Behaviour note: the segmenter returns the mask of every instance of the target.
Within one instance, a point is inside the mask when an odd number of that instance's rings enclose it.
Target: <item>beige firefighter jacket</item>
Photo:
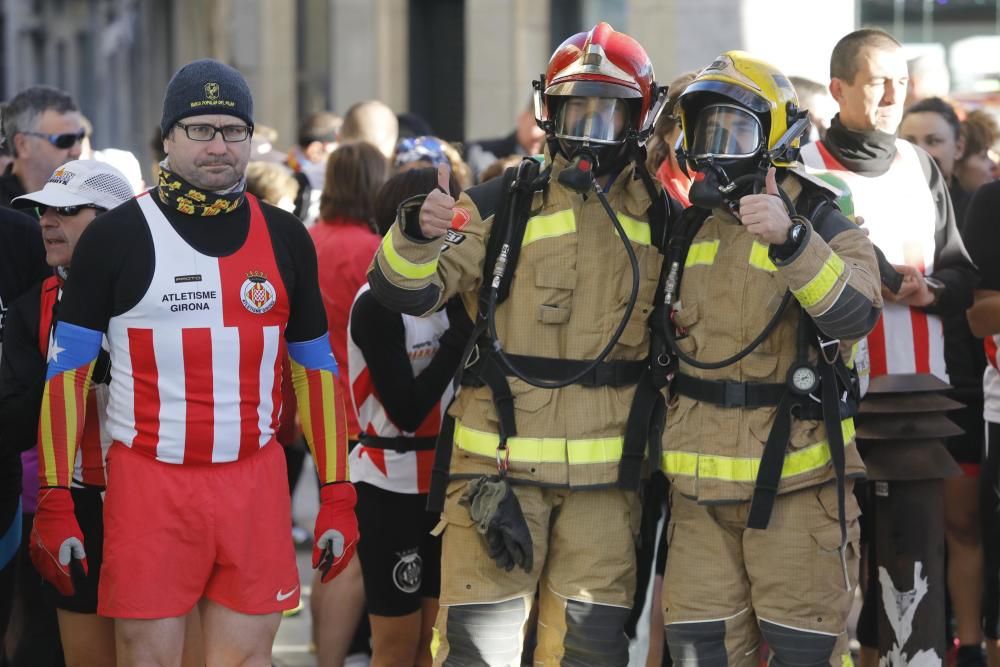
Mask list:
[[[776,263],[769,259],[768,246],[755,241],[735,217],[725,210],[715,210],[700,228],[687,255],[674,322],[687,333],[678,343],[683,352],[709,363],[735,354],[755,339],[773,315],[788,288],[795,297],[774,332],[751,354],[735,364],[718,370],[700,370],[681,362],[679,372],[702,379],[760,383],[784,383],[796,356],[800,308],[804,308],[825,335],[840,340],[841,353],[849,362],[854,343],[868,333],[878,320],[882,305],[879,274],[872,245],[861,229],[836,212],[824,219],[819,233],[810,226],[799,250],[787,260]],[[661,465],[677,491],[704,503],[748,500],[752,497],[760,459],[774,420],[775,408],[728,408],[675,395],[669,407]],[[793,419],[790,442],[786,451],[779,494],[815,485],[835,478],[823,422]],[[853,420],[842,421],[848,477],[865,472],[854,443]],[[789,173],[780,186],[794,201],[803,189],[798,176]],[[815,347],[810,347],[810,359],[816,360]]]
[[[576,360],[593,360],[607,344],[623,316],[631,289],[632,273],[624,246],[596,196],[582,197],[558,184],[558,173],[567,165],[564,157],[555,158],[547,189],[535,195],[509,297],[497,309],[497,331],[505,351],[513,354]],[[626,421],[636,387],[569,387],[553,390],[535,387],[510,376],[518,435],[508,440],[510,476],[525,482],[574,487],[611,485],[617,481]],[[406,233],[402,218],[387,234],[370,267],[369,280],[376,295],[389,306],[418,316],[433,312],[454,295],[460,294],[470,312],[475,312],[486,246],[501,195],[497,180],[467,190],[459,197],[451,232],[433,241],[417,240]],[[615,179],[607,194],[637,255],[640,281],[638,300],[629,322],[608,360],[639,360],[647,357],[649,344],[648,321],[663,257],[652,243],[648,214],[650,199],[643,184],[629,167]],[[448,413],[456,419],[450,473],[455,477],[495,474],[497,469],[498,421],[489,387],[462,387]]]

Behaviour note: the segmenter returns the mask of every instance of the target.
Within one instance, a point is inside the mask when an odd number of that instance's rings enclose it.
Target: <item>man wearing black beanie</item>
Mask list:
[[[207,664],[267,664],[282,611],[296,607],[301,593],[289,527],[290,503],[281,448],[277,441],[282,363],[289,363],[305,432],[322,484],[313,560],[326,582],[338,574],[350,561],[358,537],[353,486],[348,482],[344,402],[337,392],[312,242],[297,218],[244,192],[253,126],[253,100],[241,73],[215,60],[200,60],[181,67],[168,84],[160,125],[166,154],[156,188],[97,218],[80,238],[50,351],[41,427],[43,452],[49,457],[30,550],[37,568],[60,589],[72,590],[74,568],[87,569],[87,548],[74,517],[68,479],[83,426],[83,404],[102,334],[107,335],[114,375],[108,409],[112,445],[104,516],[106,529],[98,612],[115,619],[121,665],[179,664],[184,640],[184,615],[199,604]]]

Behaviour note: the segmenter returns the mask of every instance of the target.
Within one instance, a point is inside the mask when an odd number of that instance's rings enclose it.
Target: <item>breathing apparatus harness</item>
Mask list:
[[[530,172],[537,171],[537,162],[532,159],[525,160],[518,166],[514,181],[511,185],[507,222],[500,227],[503,235],[493,268],[484,299],[481,292],[481,306],[485,304],[484,319],[493,354],[508,373],[533,386],[548,389],[557,389],[582,382],[602,364],[619,340],[634,310],[639,290],[639,269],[637,256],[617,216],[596,180],[593,172],[598,158],[586,146],[573,153],[570,166],[558,176],[559,183],[585,196],[590,190],[594,191],[615,228],[626,250],[632,273],[630,293],[624,315],[607,343],[594,360],[567,363],[561,359],[548,359],[545,364],[551,366],[551,372],[526,360],[524,368],[518,368],[518,360],[505,352],[496,327],[496,306],[509,296],[510,283],[518,258],[528,216],[523,214],[536,190],[523,185],[532,181]],[[487,249],[487,260],[492,257],[491,247],[494,238],[499,237],[495,227]],[[548,175],[546,171],[543,182],[537,183],[539,191],[547,185]],[[501,433],[501,447],[506,448],[506,438]],[[486,261],[486,268],[494,262]]]
[[[774,422],[763,449],[747,521],[747,528],[766,529],[779,489],[786,448],[790,439],[792,418],[823,421],[837,485],[838,515],[841,532],[840,551],[846,586],[850,587],[846,559],[847,530],[846,519],[846,475],[845,446],[841,420],[856,414],[860,398],[856,374],[848,368],[840,354],[839,341],[823,334],[805,310],[800,308],[795,359],[784,383],[768,383],[704,380],[677,371],[671,386],[674,393],[725,408],[776,407]],[[662,296],[661,324],[672,355],[685,364],[698,369],[721,369],[737,363],[752,353],[774,332],[792,301],[792,293],[786,290],[776,311],[758,335],[742,350],[724,359],[711,362],[697,359],[680,349],[673,314],[689,249],[711,210],[693,206],[684,212],[676,235],[672,236],[664,269],[667,273]],[[794,123],[771,150],[762,153],[752,172],[738,177],[720,188],[721,200],[731,211],[738,212],[739,195],[748,184],[755,194],[763,191],[766,171],[775,161],[788,161],[792,150],[792,143],[808,126],[808,120],[800,119]],[[796,205],[779,188],[779,194],[793,221],[808,218],[818,234],[829,215],[838,210],[827,195],[811,196],[804,190]],[[814,365],[809,359],[810,346],[817,350],[817,361]]]
[[[640,286],[640,269],[636,253],[622,225],[595,177],[599,156],[584,142],[571,152],[569,165],[558,175],[559,184],[584,196],[594,192],[624,245],[632,273],[630,294],[621,320],[597,357],[586,361],[512,354],[505,350],[497,330],[496,310],[509,296],[535,194],[548,188],[552,169],[542,170],[538,161],[530,157],[506,171],[502,177],[500,201],[487,243],[475,325],[464,355],[458,378],[463,386],[489,386],[498,418],[497,474],[504,479],[509,469],[508,439],[517,435],[513,396],[508,379],[511,375],[533,386],[552,390],[575,384],[589,387],[638,385],[627,423],[618,483],[621,488],[638,489],[642,465],[648,446],[658,446],[666,410],[660,389],[667,384],[666,372],[654,374],[652,367],[667,360],[666,343],[660,340],[660,354],[639,360],[607,360],[633,315]],[[644,166],[644,151],[638,143],[633,129],[626,133],[628,155],[651,198],[649,213],[652,243],[663,253],[666,247],[666,226],[671,213],[667,199],[658,191]],[[438,442],[428,503],[429,511],[440,511],[449,474],[452,442]],[[440,434],[450,438],[454,431],[454,421],[447,417]],[[557,146],[550,140],[551,155]]]

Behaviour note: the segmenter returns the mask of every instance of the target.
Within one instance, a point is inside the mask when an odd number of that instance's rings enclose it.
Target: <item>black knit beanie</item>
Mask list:
[[[239,71],[221,62],[210,59],[202,59],[190,63],[180,68],[168,83],[164,99],[160,128],[164,137],[176,122],[187,117],[206,114],[223,114],[238,117],[253,127],[253,100],[248,84]]]

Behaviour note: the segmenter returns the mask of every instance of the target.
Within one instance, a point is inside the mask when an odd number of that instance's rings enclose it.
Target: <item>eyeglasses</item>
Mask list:
[[[63,206],[40,206],[35,208],[40,218],[49,208],[61,217],[73,217],[77,215],[84,209],[93,209],[100,213],[108,210],[105,208],[90,204],[83,205]]]
[[[20,132],[23,134],[38,137],[45,139],[51,144],[57,148],[62,149],[69,149],[77,143],[82,141],[86,136],[86,130],[82,129],[76,133],[51,134],[29,131]]]
[[[221,133],[224,141],[231,143],[241,142],[247,140],[252,131],[252,127],[244,125],[231,125],[219,127],[206,124],[185,124],[178,122],[175,125],[183,129],[189,140],[201,142],[208,142],[213,140],[217,134]]]

